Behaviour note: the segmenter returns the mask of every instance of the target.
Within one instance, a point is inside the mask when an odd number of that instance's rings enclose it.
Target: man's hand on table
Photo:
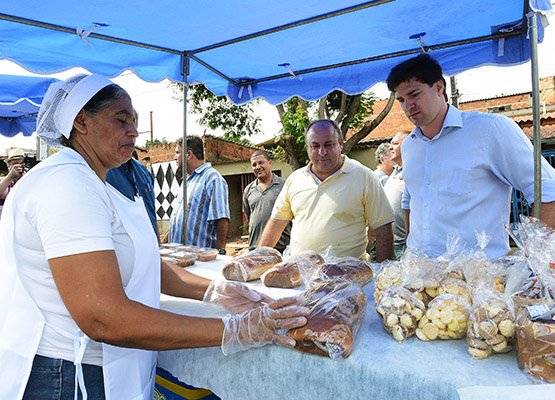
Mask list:
[[[203,300],[205,302],[222,305],[227,310],[236,313],[241,313],[250,309],[263,306],[274,301],[271,297],[254,290],[239,282],[234,282],[222,280],[216,280],[211,282],[206,291]]]
[[[284,334],[278,333],[282,329],[286,330],[302,326],[307,323],[308,308],[299,306],[305,299],[301,296],[280,299],[262,307],[255,308],[236,315],[228,314],[223,318],[224,328],[222,343],[222,351],[224,355],[227,355],[242,351],[252,347],[260,347],[272,343],[293,347],[296,341]]]

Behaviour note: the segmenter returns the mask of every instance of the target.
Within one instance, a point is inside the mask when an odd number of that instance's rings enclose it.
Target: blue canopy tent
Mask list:
[[[235,0],[178,1],[174,0],[119,2],[96,0],[77,4],[71,0],[22,0],[2,5],[0,17],[0,58],[10,59],[35,72],[49,73],[78,66],[113,78],[126,69],[131,69],[144,81],[159,81],[165,78],[190,84],[202,83],[217,95],[227,95],[237,105],[260,97],[275,105],[296,95],[308,100],[315,100],[336,89],[352,94],[360,93],[386,78],[394,65],[422,51],[430,52],[441,64],[445,73],[450,75],[482,65],[516,65],[532,58],[534,93],[538,99],[536,44],[543,36],[542,23],[537,24],[551,9],[550,0],[474,0],[456,1],[434,0],[302,0]],[[539,104],[535,103],[537,113],[537,141],[539,149]]]
[[[31,136],[36,129],[36,116],[44,95],[50,84],[58,80],[54,78],[35,77],[12,75],[6,75],[0,74],[0,134],[4,136],[11,137],[21,133],[25,136]]]

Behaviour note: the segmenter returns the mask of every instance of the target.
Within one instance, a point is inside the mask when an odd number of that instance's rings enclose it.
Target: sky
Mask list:
[[[143,147],[150,136],[152,113],[152,128],[154,139],[174,141],[183,134],[183,103],[176,98],[177,94],[170,88],[167,80],[157,83],[148,83],[139,79],[130,71],[126,71],[112,80],[121,86],[130,94],[134,106],[139,114],[139,136],[136,144]],[[460,101],[468,101],[530,91],[532,87],[530,62],[518,66],[508,67],[482,67],[469,70],[456,75],[458,89],[461,95]],[[544,41],[538,45],[539,78],[555,75],[555,15],[549,17],[551,24],[545,31]],[[261,134],[250,139],[255,143],[260,143],[277,135],[280,128],[279,117],[275,107],[261,100],[255,111],[261,119]],[[8,147],[36,148],[36,135],[27,138],[20,134],[10,139],[0,135],[0,155]],[[223,132],[213,131],[199,125],[196,121],[200,116],[188,114],[187,128],[189,134],[212,134],[218,136]],[[0,73],[5,74],[34,75],[17,65],[6,60],[0,60]],[[388,97],[389,93],[384,83],[380,83],[371,88],[381,100]],[[52,75],[59,79],[65,79],[78,73],[87,72],[79,68]]]

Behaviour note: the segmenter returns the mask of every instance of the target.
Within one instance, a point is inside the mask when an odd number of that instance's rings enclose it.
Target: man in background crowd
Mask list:
[[[8,172],[6,176],[0,179],[0,217],[5,200],[8,195],[10,191],[17,182],[25,173],[23,164],[24,156],[25,155],[23,150],[19,148],[15,148],[8,151],[8,156],[5,162],[8,168]]]
[[[391,159],[389,150],[390,144],[388,143],[383,143],[378,146],[375,153],[377,169],[373,172],[377,175],[382,186],[387,182],[387,180],[393,171],[394,163]]]
[[[250,157],[251,166],[256,179],[245,188],[243,196],[243,212],[246,213],[249,219],[249,250],[256,248],[263,230],[271,215],[272,209],[277,198],[282,189],[285,182],[284,178],[279,177],[272,172],[272,160],[267,152],[260,150],[256,150]],[[283,252],[289,243],[290,239],[290,225],[288,224],[285,228],[275,247],[278,251]]]
[[[391,227],[393,212],[377,176],[368,168],[342,154],[343,140],[340,129],[333,120],[317,120],[309,125],[305,133],[305,140],[310,163],[305,167],[294,171],[288,178],[274,206],[271,217],[264,230],[258,246],[275,246],[284,228],[292,221],[291,239],[292,247],[302,242],[302,250],[307,249],[322,253],[331,245],[337,257],[349,256],[366,259],[367,227],[372,227],[376,232],[376,248],[377,260],[381,261],[392,258],[393,248],[393,239]]]
[[[393,224],[394,246],[394,259],[398,261],[404,252],[406,247],[404,211],[402,208],[402,198],[405,187],[403,176],[403,165],[401,151],[401,144],[406,137],[411,133],[407,131],[399,131],[392,139],[389,150],[391,159],[395,164],[394,170],[384,186],[384,190],[394,212],[395,220]]]
[[[188,136],[187,141],[186,163],[187,177],[186,181],[187,189],[187,244],[203,247],[215,248],[219,250],[221,254],[225,254],[225,248],[230,219],[228,192],[228,185],[220,173],[204,160],[204,150],[202,138],[198,136]],[[177,202],[170,219],[170,225],[168,234],[161,242],[183,243],[183,219],[184,215],[183,202],[183,194],[180,190]],[[178,169],[183,170],[182,161],[182,139],[178,139],[174,156]]]
[[[158,239],[158,229],[155,209],[154,186],[154,178],[150,172],[138,159],[138,154],[134,149],[132,158],[128,161],[119,167],[109,170],[106,176],[106,181],[116,188],[117,190],[129,199],[133,201],[138,197],[142,199],[154,231]]]

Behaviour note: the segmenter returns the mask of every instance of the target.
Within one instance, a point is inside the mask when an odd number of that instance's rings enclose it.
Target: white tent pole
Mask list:
[[[541,220],[541,134],[540,111],[538,65],[537,38],[537,14],[533,13],[529,19],[530,27],[530,39],[531,61],[532,80],[533,114],[533,135],[534,157],[534,195],[533,216]]]
[[[187,96],[188,86],[189,64],[189,56],[185,54],[182,58],[183,92],[184,117],[182,151],[182,179],[183,201],[183,243],[187,244],[188,207],[187,194],[187,165],[186,161],[187,151]]]

